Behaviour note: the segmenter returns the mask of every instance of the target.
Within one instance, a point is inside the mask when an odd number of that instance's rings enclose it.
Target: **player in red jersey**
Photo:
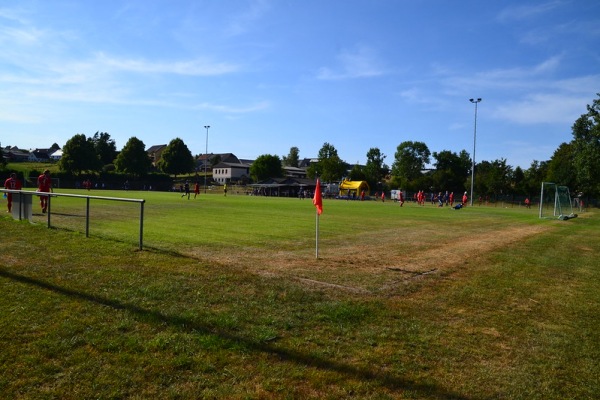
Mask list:
[[[37,181],[38,185],[38,192],[51,192],[52,188],[52,183],[49,170],[45,170],[44,173],[39,176]],[[40,196],[40,203],[43,213],[47,212],[48,196]]]
[[[5,181],[4,185],[5,189],[12,190],[21,190],[22,186],[21,182],[17,178],[17,177],[16,173],[11,173],[9,178]],[[10,213],[12,209],[12,193],[6,193],[7,200],[7,204],[8,212]]]

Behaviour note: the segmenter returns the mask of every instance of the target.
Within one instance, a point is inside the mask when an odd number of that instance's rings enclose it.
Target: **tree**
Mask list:
[[[577,190],[592,195],[600,194],[600,164],[598,161],[600,158],[600,98],[594,100],[592,105],[587,105],[587,113],[582,115],[577,119],[572,128],[573,138],[573,148],[574,158],[573,158],[577,181]],[[596,95],[600,96],[600,92]]]
[[[292,167],[298,167],[299,165],[299,151],[298,147],[293,146],[295,147],[291,147],[288,156],[283,156],[282,160],[282,164],[285,166]]]
[[[577,185],[577,176],[574,162],[573,143],[562,143],[554,153],[548,163],[548,168],[546,178],[547,181],[552,182],[569,187],[574,190]]]
[[[112,164],[114,161],[117,154],[116,145],[115,141],[110,138],[110,134],[102,132],[96,132],[91,139],[94,145],[95,150],[97,154],[103,165]]]
[[[283,173],[281,161],[279,157],[275,155],[266,154],[260,156],[254,161],[250,167],[250,174],[256,183],[264,180],[270,178],[282,177]]]
[[[96,172],[100,170],[102,166],[101,162],[97,155],[91,138],[88,139],[84,134],[77,134],[70,138],[66,143],[62,150],[63,154],[58,164],[60,169],[70,174],[78,175],[84,172]]]
[[[378,183],[383,181],[389,170],[388,166],[384,162],[386,156],[377,148],[370,148],[366,154],[367,160],[364,170],[365,179],[368,183],[370,188],[376,188]]]
[[[434,152],[433,155],[435,161],[434,165],[436,168],[432,176],[433,184],[437,190],[446,190],[458,193],[464,188],[471,166],[470,158],[467,152],[464,150],[459,154],[446,150],[439,152]]]
[[[349,180],[354,181],[363,181],[367,180],[364,172],[364,168],[361,168],[359,164],[355,164],[350,171],[348,177]]]
[[[406,187],[412,182],[415,181],[422,176],[422,172],[427,164],[430,162],[430,151],[425,143],[421,142],[406,141],[398,145],[395,155],[395,160],[392,167],[392,174],[396,179],[399,185]]]
[[[306,174],[313,179],[318,176],[322,182],[339,182],[346,172],[346,165],[339,157],[337,151],[334,146],[326,142],[319,151],[317,163],[310,166]]]
[[[174,138],[167,146],[164,150],[158,163],[158,168],[164,172],[175,176],[191,172],[194,170],[195,162],[191,152],[185,144],[180,138]]]
[[[145,144],[140,140],[135,137],[131,137],[118,155],[115,161],[115,165],[118,171],[132,175],[134,177],[138,177],[146,175],[152,164],[151,160],[145,149]]]

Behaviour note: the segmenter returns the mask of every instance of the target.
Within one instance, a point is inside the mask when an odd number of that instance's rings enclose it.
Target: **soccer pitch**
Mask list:
[[[82,235],[85,205],[80,198],[57,198],[52,204],[52,230],[44,226],[46,216],[36,211],[33,223],[13,221],[8,214],[1,216],[0,329],[4,349],[0,353],[0,391],[6,398],[232,398],[275,399],[286,398],[437,399],[534,398],[544,399],[593,398],[600,390],[598,310],[600,303],[600,229],[595,209],[569,221],[539,219],[534,208],[494,206],[468,207],[462,210],[394,203],[325,200],[320,222],[319,259],[315,258],[315,210],[310,200],[208,194],[189,200],[176,193],[91,191],[91,195],[145,199],[144,251],[137,251],[138,207],[125,203],[94,201],[90,204],[90,239]]]

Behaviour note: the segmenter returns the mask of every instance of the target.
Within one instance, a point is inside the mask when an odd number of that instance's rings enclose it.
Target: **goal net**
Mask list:
[[[554,218],[565,219],[572,218],[576,216],[573,211],[570,193],[568,187],[558,185],[554,183],[546,182],[542,182],[541,190],[539,214],[540,218]]]

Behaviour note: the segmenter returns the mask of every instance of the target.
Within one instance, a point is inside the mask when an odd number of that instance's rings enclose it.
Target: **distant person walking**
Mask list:
[[[468,201],[468,199],[467,192],[465,191],[462,197],[462,206],[466,206]]]
[[[196,198],[200,193],[200,186],[198,182],[196,182],[194,186],[194,198]]]
[[[44,174],[39,175],[37,181],[38,187],[37,192],[52,192],[52,183],[50,175],[50,171],[47,169],[42,173]],[[48,201],[48,196],[44,195],[40,195],[40,205],[43,213],[47,213]]]
[[[5,189],[12,190],[20,190],[22,189],[22,185],[20,181],[17,177],[16,173],[11,173],[9,178],[4,182],[4,185]],[[12,210],[12,193],[6,193],[7,203],[8,212],[10,213]]]
[[[227,194],[227,184],[224,184],[224,195],[226,198]]]

